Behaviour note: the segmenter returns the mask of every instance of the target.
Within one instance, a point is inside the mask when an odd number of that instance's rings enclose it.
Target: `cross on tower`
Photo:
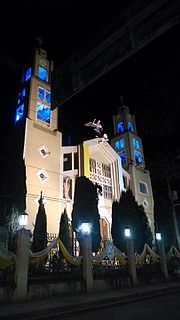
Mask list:
[[[37,40],[40,47],[41,47],[41,46],[43,43],[43,41],[41,37],[36,37],[36,41]]]

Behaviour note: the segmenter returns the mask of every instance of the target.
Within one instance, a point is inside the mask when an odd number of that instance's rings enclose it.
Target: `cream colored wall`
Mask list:
[[[121,190],[124,190],[123,180],[122,177],[122,173],[126,174],[128,180],[130,178],[129,174],[123,169],[122,168],[120,159],[118,155],[114,150],[107,142],[103,143],[98,143],[98,139],[94,139],[94,140],[85,141],[85,142],[88,146],[89,153],[89,157],[97,161],[102,163],[109,164],[111,169],[112,192],[113,199],[107,199],[102,196],[99,196],[99,201],[98,206],[100,217],[105,219],[108,224],[109,228],[109,239],[111,239],[112,212],[112,206],[113,200],[119,200],[120,196]]]
[[[61,142],[61,133],[57,131],[53,131],[42,127],[37,125],[33,120],[26,119],[26,133],[24,151],[24,156],[26,168],[26,173],[27,181],[26,179],[27,189],[27,206],[26,210],[29,215],[28,224],[29,229],[32,230],[38,208],[38,203],[36,204],[37,200],[40,195],[41,189],[46,202],[45,206],[47,218],[47,229],[49,233],[54,233],[58,232],[59,214],[60,216],[60,200],[59,196],[60,190],[60,160],[59,153]],[[48,175],[48,179],[44,182],[40,181],[36,173],[41,169],[46,171]],[[47,158],[43,158],[38,150],[41,145],[45,145],[50,153]]]
[[[145,199],[148,201],[148,205],[147,209],[145,206],[144,208],[148,218],[152,232],[154,233],[154,203],[152,189],[151,183],[150,174],[148,170],[141,170],[135,167],[131,167],[130,170],[131,177],[132,177],[130,181],[130,187],[132,190],[136,200],[137,201],[139,205],[143,205],[144,206],[143,203]],[[147,184],[148,188],[148,194],[141,193],[139,189],[139,181],[145,182]]]

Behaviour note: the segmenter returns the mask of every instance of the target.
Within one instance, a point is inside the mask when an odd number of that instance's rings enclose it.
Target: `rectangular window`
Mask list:
[[[134,151],[134,157],[135,161],[137,164],[141,164],[142,162],[142,158],[141,153],[135,150]]]
[[[115,150],[123,149],[125,147],[124,138],[120,138],[122,139],[116,141],[115,144]]]
[[[103,185],[103,194],[104,198],[109,199],[113,198],[112,197],[112,187],[105,185]]]
[[[18,93],[18,97],[17,104],[19,105],[21,101],[21,93]]]
[[[37,104],[37,108],[36,112],[37,116],[37,119],[47,123],[50,124],[51,111],[49,106],[45,106],[44,104],[38,103]]]
[[[121,149],[124,148],[125,144],[124,142],[124,138],[121,138],[119,141],[120,147]]]
[[[96,161],[94,159],[90,159],[90,172],[95,173],[96,173]]]
[[[46,101],[49,105],[51,102],[51,93],[48,91],[46,91]]]
[[[72,169],[72,153],[67,153],[69,154],[64,154],[63,157],[63,171],[73,170]]]
[[[105,164],[102,164],[102,175],[105,177],[111,178],[110,166]]]
[[[20,121],[20,119],[24,118],[23,117],[24,111],[24,104],[22,104],[16,109],[15,118],[15,124]]]
[[[47,81],[47,70],[39,66],[38,69],[38,76],[41,80],[46,81]]]
[[[44,100],[44,90],[45,92],[44,88],[40,87],[38,87],[38,98],[42,100]]]
[[[139,188],[140,192],[144,194],[148,194],[148,187],[146,183],[141,181],[139,181]]]
[[[32,72],[32,68],[31,67],[26,71],[25,80],[26,81],[28,81],[31,76]]]
[[[78,169],[78,153],[76,153],[78,152],[74,153],[74,169]]]
[[[115,142],[115,149],[116,151],[120,149],[119,144],[119,140],[118,140],[116,141]]]
[[[120,158],[121,157],[122,164],[123,166],[126,162],[126,154],[124,150],[123,152],[119,153]]]
[[[124,132],[124,125],[123,121],[119,121],[117,124],[118,133],[120,133]]]
[[[24,87],[22,90],[22,97],[25,97],[26,91],[26,89]]]
[[[132,121],[128,121],[128,129],[130,132],[134,132],[133,124]]]
[[[133,144],[134,148],[138,149],[139,151],[140,149],[140,144],[139,140],[138,140],[134,138],[131,140],[133,140]]]

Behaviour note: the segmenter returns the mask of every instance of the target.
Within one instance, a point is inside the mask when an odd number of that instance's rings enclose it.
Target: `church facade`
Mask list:
[[[113,200],[119,200],[122,191],[131,186],[136,198],[145,206],[145,200],[148,202],[152,216],[153,214],[153,197],[151,193],[151,204],[147,194],[145,198],[141,189],[137,194],[137,185],[136,180],[144,181],[148,186],[148,192],[151,191],[150,178],[145,180],[144,165],[141,171],[135,167],[130,168],[123,165],[123,159],[117,149],[117,142],[120,137],[119,133],[115,137],[110,144],[106,138],[97,137],[93,139],[84,141],[79,145],[75,146],[62,146],[62,134],[58,129],[58,109],[51,110],[51,72],[53,68],[53,62],[48,59],[47,54],[43,49],[39,48],[35,50],[33,65],[27,67],[23,76],[21,89],[18,98],[18,104],[15,115],[15,127],[21,126],[23,134],[23,157],[25,162],[26,174],[26,185],[27,189],[26,198],[26,211],[28,215],[27,228],[33,231],[36,216],[38,208],[38,202],[41,192],[43,196],[47,218],[47,230],[49,234],[58,234],[60,218],[65,207],[70,221],[73,204],[73,198],[76,178],[79,176],[85,176],[93,182],[101,185],[102,189],[102,194],[99,198],[99,207],[101,234],[103,240],[111,239],[111,226],[112,206]],[[149,219],[152,228],[153,219]]]

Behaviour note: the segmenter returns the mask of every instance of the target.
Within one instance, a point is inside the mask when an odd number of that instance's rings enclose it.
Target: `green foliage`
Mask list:
[[[16,234],[15,234],[19,227],[19,217],[21,213],[25,211],[26,187],[26,178],[25,165],[23,160],[15,161],[14,156],[12,161],[11,154],[5,157],[0,159],[0,174],[1,178],[0,185],[0,225],[6,228],[9,233],[9,250],[14,250],[16,246],[14,243],[14,239],[16,238]],[[6,146],[6,150],[8,153],[7,144]]]
[[[0,207],[0,226],[5,228],[7,230],[8,234],[9,242],[8,247],[10,251],[15,251],[16,249],[16,232],[19,228],[19,211],[14,207],[13,207],[11,203],[7,204],[5,204],[1,202]]]
[[[148,243],[151,247],[152,243],[152,234],[149,225],[143,206],[139,206],[136,201],[130,188],[127,192],[122,192],[120,202],[114,202],[112,208],[112,227],[111,231],[114,244],[121,250],[126,250],[126,240],[124,234],[124,228],[130,228],[133,236],[135,246],[135,250],[140,253],[144,247],[144,243]]]
[[[92,248],[93,252],[97,252],[99,248],[101,239],[100,232],[100,225],[99,220],[100,218],[98,210],[98,194],[99,190],[98,189],[89,179],[84,176],[83,177],[79,177],[76,179],[74,199],[74,202],[72,214],[72,227],[75,232],[76,230],[78,240],[81,242],[80,234],[77,231],[79,227],[82,223],[91,223],[92,225]]]
[[[61,216],[59,230],[59,237],[63,243],[65,247],[68,251],[70,253],[72,253],[72,242],[70,237],[69,226],[67,213],[65,208],[64,211]]]
[[[45,249],[47,246],[47,220],[44,206],[43,202],[42,193],[41,191],[41,196],[39,201],[39,205],[38,212],[36,218],[35,225],[33,233],[32,251],[34,252],[38,252]]]

